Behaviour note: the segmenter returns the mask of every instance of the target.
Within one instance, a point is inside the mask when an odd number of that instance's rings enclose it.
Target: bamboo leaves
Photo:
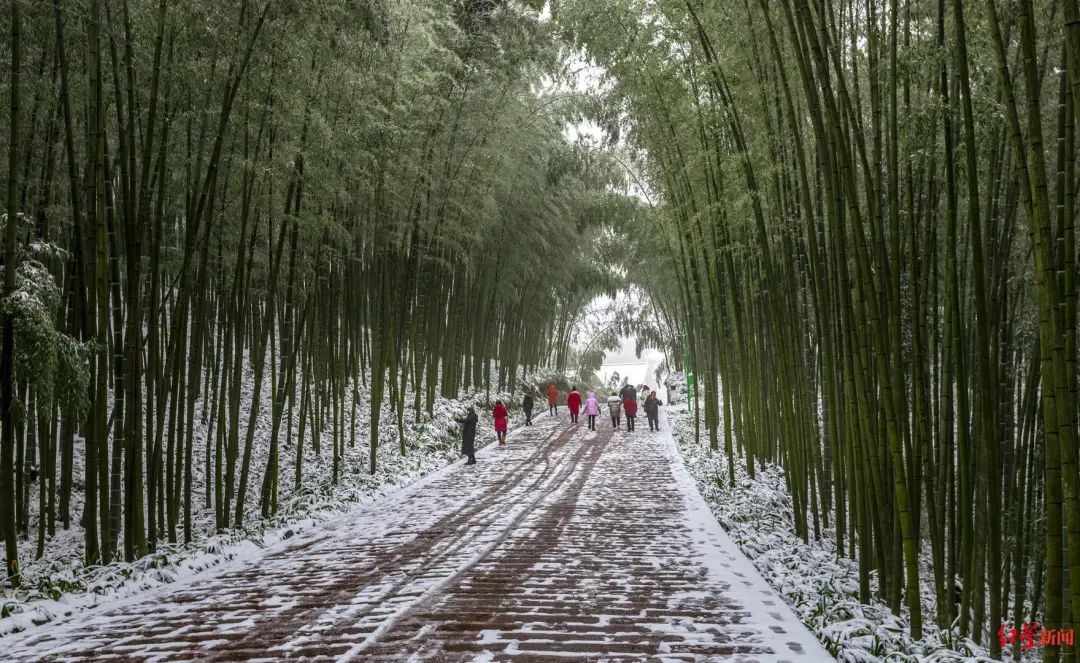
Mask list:
[[[1063,606],[1078,607],[1074,554],[1076,469],[1075,202],[1074,85],[1075,7],[1068,7],[1063,25],[1054,4],[1024,3],[1003,18],[997,3],[924,2],[656,3],[610,0],[600,24],[595,3],[560,2],[561,30],[612,76],[600,104],[620,110],[622,139],[644,155],[659,192],[658,220],[673,248],[674,260],[652,262],[658,289],[685,330],[692,372],[718,377],[721,396],[705,394],[705,421],[715,448],[720,427],[734,454],[786,465],[799,534],[816,536],[833,516],[837,550],[860,558],[860,598],[870,601],[872,572],[880,598],[898,611],[904,600],[914,638],[921,631],[920,553],[929,546],[939,628],[953,624],[999,652],[994,634],[1004,615],[1044,614],[1051,627],[1076,625]],[[1051,180],[1043,139],[1057,93],[1057,179]],[[1021,540],[1045,515],[1045,563]],[[1046,85],[1048,62],[1059,62],[1059,93]]]

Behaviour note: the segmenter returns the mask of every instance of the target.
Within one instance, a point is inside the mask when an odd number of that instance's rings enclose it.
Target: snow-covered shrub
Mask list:
[[[675,404],[684,403],[688,400],[687,377],[686,372],[680,371],[676,371],[667,375],[664,379],[664,384],[667,390],[669,404]]]
[[[89,363],[92,348],[60,330],[56,325],[61,301],[61,292],[49,270],[36,257],[56,255],[57,247],[46,243],[35,243],[29,247],[30,255],[24,257],[15,270],[15,289],[0,302],[0,311],[11,320],[14,334],[13,369],[17,380],[27,380],[38,402],[48,407],[56,399],[66,411],[81,411],[85,406],[90,376]]]
[[[744,457],[736,457],[734,485],[728,482],[728,460],[722,449],[713,453],[705,443],[695,443],[693,417],[684,407],[668,407],[667,416],[683,460],[714,515],[739,548],[831,654],[844,663],[894,662],[942,663],[991,661],[985,648],[951,630],[938,629],[933,623],[924,622],[924,637],[919,640],[911,640],[906,609],[898,616],[876,597],[871,604],[862,604],[858,596],[858,562],[837,554],[835,540],[825,531],[820,540],[804,542],[795,534],[791,499],[782,468],[772,464],[759,465],[752,480],[746,472]],[[924,586],[924,613],[932,606],[932,589]]]
[[[74,519],[70,530],[60,530],[46,539],[45,557],[38,559],[31,553],[33,541],[23,541],[23,588],[0,597],[0,635],[23,630],[114,598],[136,594],[251,555],[266,547],[333,520],[461,459],[459,427],[452,417],[463,415],[468,404],[474,406],[480,416],[476,441],[478,449],[495,441],[491,412],[486,405],[500,399],[509,404],[511,429],[524,422],[519,406],[524,389],[542,389],[543,401],[534,393],[538,409],[545,408],[547,385],[554,382],[563,389],[567,378],[558,371],[543,369],[519,376],[515,393],[478,388],[462,391],[455,399],[436,398],[430,417],[423,410],[418,420],[410,408],[404,415],[405,454],[401,453],[398,426],[391,399],[384,400],[378,430],[377,466],[374,475],[368,472],[368,444],[371,421],[370,401],[360,398],[354,423],[348,414],[345,435],[355,434],[355,447],[346,441],[337,483],[333,477],[329,440],[324,439],[322,456],[314,454],[311,429],[305,442],[303,482],[297,489],[292,482],[297,446],[282,433],[281,482],[278,513],[270,519],[261,519],[256,488],[251,486],[243,527],[216,533],[213,508],[205,509],[197,496],[193,516],[194,540],[189,544],[158,541],[156,551],[134,561],[84,567],[82,555],[83,527]],[[206,423],[196,419],[193,495],[198,496],[204,488],[202,442]],[[269,442],[271,408],[263,406],[256,421],[255,458],[265,458]],[[75,438],[75,483],[72,513],[81,513],[81,439]],[[246,371],[241,404],[249,403],[254,386],[250,371]],[[270,382],[263,381],[263,403],[270,403]],[[296,433],[299,417],[297,410],[292,421],[282,422]],[[404,402],[412,404],[412,392],[408,392]],[[490,383],[497,384],[496,372]]]

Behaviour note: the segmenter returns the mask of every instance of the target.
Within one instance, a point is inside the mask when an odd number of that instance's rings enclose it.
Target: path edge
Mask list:
[[[738,547],[723,528],[698,488],[672,435],[665,411],[660,409],[660,439],[663,444],[692,523],[701,525],[711,541],[729,555],[733,563],[731,569],[723,569],[708,552],[705,545],[694,540],[694,544],[702,555],[703,563],[709,574],[735,588],[728,575],[734,571],[742,572],[749,580],[768,590],[766,597],[775,601],[774,607],[762,603],[762,594],[755,592],[738,592],[737,599],[745,609],[754,614],[765,615],[770,612],[781,613],[785,620],[800,627],[797,633],[774,634],[777,641],[798,643],[804,651],[793,657],[816,661],[835,661],[809,627],[801,621],[792,608],[764,578],[751,561]],[[770,642],[777,650],[778,658],[784,659],[775,644]],[[769,633],[762,633],[764,637],[769,637]]]

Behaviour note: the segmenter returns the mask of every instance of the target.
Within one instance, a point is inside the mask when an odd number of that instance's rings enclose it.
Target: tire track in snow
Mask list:
[[[367,597],[367,610],[345,612],[335,622],[348,618],[358,620],[370,615],[388,599],[397,596],[405,588],[416,581],[425,569],[438,568],[452,559],[498,521],[498,509],[517,495],[514,490],[520,487],[530,491],[544,481],[554,469],[550,462],[552,454],[563,451],[569,442],[568,428],[547,437],[534,452],[513,466],[506,485],[500,487],[505,493],[489,500],[481,498],[472,505],[467,504],[441,518],[432,525],[416,533],[415,537],[387,556],[371,559],[372,565],[349,577],[334,593],[314,595],[282,614],[274,615],[270,630],[256,628],[239,640],[229,643],[207,659],[213,661],[234,661],[236,652],[254,649],[286,651],[297,634],[302,639],[309,639],[304,627],[315,622],[315,614],[325,613],[328,608],[345,605],[364,587],[378,585],[378,581],[401,569],[408,569],[376,595]],[[523,484],[538,462],[544,462],[544,471],[527,485]],[[271,644],[267,642],[271,634],[291,636],[281,642]],[[309,634],[319,637],[317,632]]]
[[[380,636],[391,629],[404,618],[435,598],[438,594],[458,581],[508,539],[525,518],[533,514],[534,508],[558,490],[577,496],[589,472],[606,446],[602,443],[588,442],[578,447],[565,464],[553,467],[549,463],[548,455],[544,455],[545,465],[543,476],[534,483],[532,487],[542,487],[541,491],[526,504],[511,521],[501,526],[498,535],[484,545],[480,552],[470,557],[451,574],[390,617],[374,632],[344,655],[338,658],[339,663],[355,660],[357,656],[377,643]],[[569,486],[564,486],[564,481],[577,472],[577,476]],[[583,465],[579,473],[579,465]],[[557,473],[551,474],[557,468]]]
[[[438,661],[696,661],[751,660],[766,663],[824,660],[827,655],[761,579],[745,572],[742,559],[712,518],[695,505],[696,487],[686,481],[667,433],[614,431],[604,424],[598,433],[551,419],[512,433],[507,450],[484,449],[475,468],[455,464],[381,502],[358,509],[288,550],[265,553],[243,566],[167,592],[159,592],[0,642],[1,658],[13,660],[84,661]]]
[[[469,495],[460,507],[442,512],[436,520],[411,532],[409,519],[402,525],[407,537],[386,550],[367,555],[368,541],[359,541],[354,567],[342,569],[337,582],[320,590],[286,596],[282,609],[263,611],[251,609],[260,605],[273,606],[282,575],[294,570],[298,575],[315,572],[320,563],[342,562],[327,553],[358,541],[343,541],[341,524],[314,539],[266,556],[259,564],[215,577],[208,594],[195,587],[164,594],[155,608],[167,607],[162,619],[176,624],[167,631],[174,639],[168,643],[161,643],[162,625],[149,620],[129,624],[133,616],[144,617],[139,601],[125,601],[123,606],[95,615],[91,624],[81,625],[82,619],[61,620],[45,630],[25,633],[27,647],[13,645],[4,655],[5,660],[41,660],[42,648],[57,660],[191,660],[193,651],[200,651],[199,660],[230,660],[247,659],[276,650],[297,638],[316,641],[328,625],[318,618],[354,598],[363,588],[381,587],[377,594],[367,596],[367,609],[342,615],[357,620],[377,612],[379,607],[411,584],[425,583],[424,572],[451,562],[500,520],[502,512],[512,509],[512,503],[548,480],[564,463],[564,457],[577,429],[559,422],[543,439],[521,440],[530,433],[542,433],[544,429],[521,429],[509,438],[514,451],[528,444],[526,456],[495,459],[505,452],[493,449],[484,453],[484,467],[496,480]],[[434,483],[450,483],[460,493],[463,478],[450,473]],[[155,645],[155,641],[169,646],[138,656],[139,645]],[[225,628],[209,635],[199,628],[203,621]],[[382,502],[358,511],[360,515],[369,515],[387,505]],[[102,623],[115,623],[112,634],[104,631]],[[234,583],[239,586],[235,595],[227,590]],[[230,619],[234,613],[245,615],[243,620]],[[233,598],[241,598],[243,605],[230,604]],[[456,464],[457,472],[470,470]],[[313,562],[297,561],[307,556]]]

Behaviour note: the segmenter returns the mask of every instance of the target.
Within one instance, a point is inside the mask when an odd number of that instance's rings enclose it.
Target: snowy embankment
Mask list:
[[[916,642],[910,638],[906,615],[895,616],[885,603],[876,600],[868,605],[858,601],[858,562],[836,555],[832,533],[824,533],[820,541],[803,542],[794,532],[791,500],[782,469],[774,465],[762,466],[751,481],[741,458],[736,461],[736,486],[727,485],[727,459],[723,451],[711,452],[705,440],[695,443],[693,418],[684,406],[668,407],[666,414],[684,462],[710,508],[733,541],[831,654],[844,663],[891,661],[930,663],[991,661],[985,648],[952,632],[939,630],[932,623],[924,623],[924,637]],[[924,585],[924,614],[932,614],[932,590]]]
[[[56,535],[48,538],[43,557],[35,559],[35,536],[20,541],[23,587],[16,591],[0,587],[0,637],[189,577],[205,570],[243,562],[267,547],[279,545],[346,512],[379,499],[460,459],[460,436],[451,417],[464,415],[466,405],[475,405],[480,416],[476,441],[479,448],[495,440],[488,403],[500,399],[511,403],[511,429],[524,421],[518,403],[510,402],[510,393],[477,389],[460,393],[456,399],[437,398],[430,416],[424,412],[417,422],[410,406],[404,417],[405,454],[401,453],[396,416],[386,401],[380,415],[377,471],[368,473],[371,410],[362,384],[356,392],[350,386],[345,393],[360,393],[354,421],[351,416],[352,399],[346,400],[344,458],[338,483],[333,483],[332,430],[322,430],[321,453],[316,453],[309,426],[302,454],[303,478],[298,490],[294,485],[298,415],[282,424],[278,513],[270,519],[259,518],[259,488],[270,442],[270,388],[268,379],[263,386],[263,404],[255,425],[253,476],[247,493],[245,526],[218,533],[214,531],[214,507],[206,500],[205,451],[206,421],[197,422],[193,468],[193,540],[190,544],[159,542],[155,551],[139,559],[88,567],[83,564],[82,491],[82,444],[76,444],[72,528],[63,531],[58,522]],[[539,396],[540,387],[554,380],[566,381],[553,372],[531,373],[523,385],[521,379],[514,397],[519,400],[526,386],[536,392],[537,412],[543,409],[545,401]],[[250,371],[246,371],[241,412],[245,422],[253,388]],[[405,399],[407,405],[414,403],[410,392]],[[31,514],[31,523],[36,523],[36,508]]]

